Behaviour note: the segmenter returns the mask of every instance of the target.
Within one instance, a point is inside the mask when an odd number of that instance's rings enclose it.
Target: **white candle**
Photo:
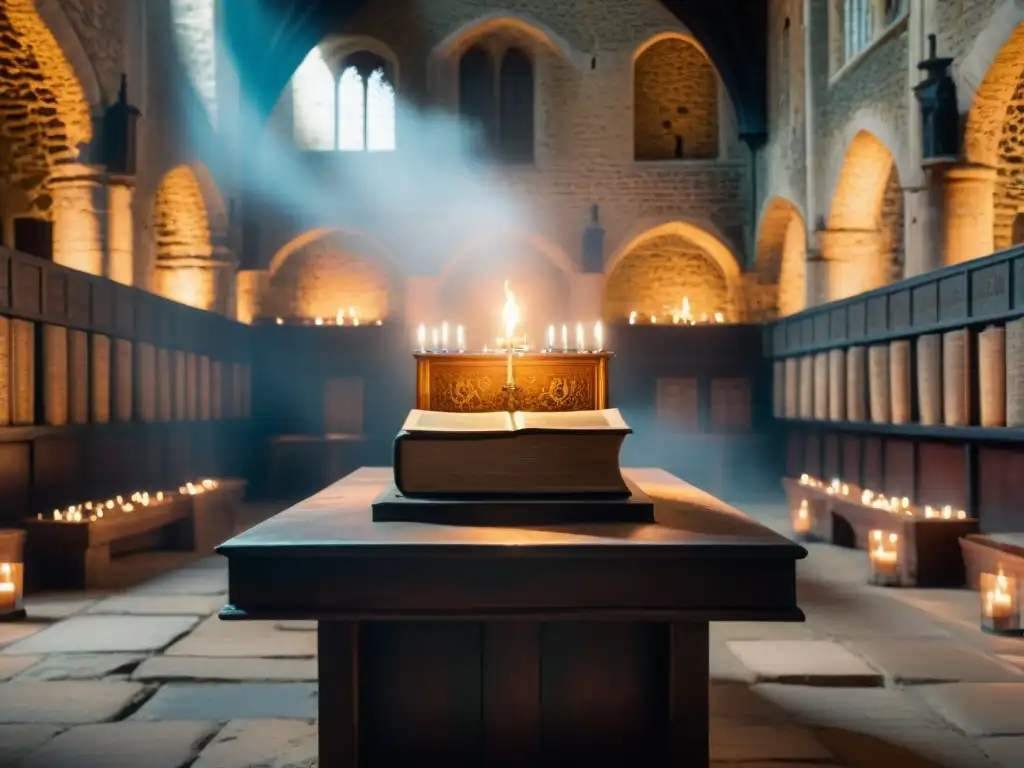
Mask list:
[[[561,330],[562,352],[568,351],[568,333],[567,326],[563,323]]]
[[[420,352],[425,352],[426,336],[426,330],[424,325],[420,324],[417,329],[417,342],[418,348]]]
[[[448,350],[449,332],[448,324],[446,321],[442,323],[441,332],[442,340],[441,344],[441,348],[446,351]]]
[[[576,329],[576,351],[585,351],[585,343],[584,332],[582,323],[578,323]]]
[[[514,386],[513,372],[512,361],[512,352],[510,351],[507,357],[507,378],[506,383],[509,388]]]
[[[458,325],[456,330],[458,351],[460,352],[465,352],[465,337],[464,328],[462,325]]]
[[[436,352],[439,348],[439,335],[438,330],[435,326],[431,331],[432,341],[432,350]]]
[[[597,321],[594,327],[595,347],[595,351],[603,351],[603,329],[601,321]]]
[[[555,345],[555,327],[553,324],[548,326],[547,340],[548,340],[547,346],[548,350],[553,350]]]

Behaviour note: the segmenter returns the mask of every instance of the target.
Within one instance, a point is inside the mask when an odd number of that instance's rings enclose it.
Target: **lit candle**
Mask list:
[[[439,333],[437,327],[433,327],[431,331],[432,341],[432,351],[437,351],[439,348]]]
[[[465,352],[465,334],[463,325],[458,325],[456,331],[458,352]]]
[[[576,350],[580,352],[585,350],[585,343],[583,325],[582,323],[578,323],[576,329]]]
[[[651,324],[655,324],[659,321],[657,321],[657,316],[655,315],[651,315],[650,318],[650,322]]]
[[[275,321],[277,325],[283,325],[284,321],[283,322],[283,318],[279,317],[278,316],[275,320]]]
[[[632,325],[636,323],[637,313],[635,310],[630,312],[628,321],[630,325]]]
[[[1007,577],[1000,566],[997,574],[981,574],[982,614],[983,626],[992,630],[998,631],[1016,630],[1019,622],[1015,602],[1016,580],[1011,578]]]
[[[319,317],[315,318],[314,323],[317,326],[322,326],[323,324],[323,319]]]
[[[349,317],[352,319],[354,327],[359,325],[359,320],[355,308],[351,307],[349,309]]]
[[[547,339],[547,346],[548,350],[553,350],[555,345],[555,327],[553,324],[548,326]]]
[[[569,348],[568,341],[568,334],[567,325],[563,324],[561,330],[562,351],[567,352]]]
[[[12,564],[7,563],[0,563],[0,615],[13,612],[16,607],[16,601],[17,597],[14,584]]]
[[[504,284],[505,298],[505,303],[502,310],[502,317],[508,353],[507,358],[507,368],[506,385],[510,388],[514,387],[513,366],[512,360],[515,328],[520,319],[519,310],[513,293],[510,288],[507,279]]]
[[[595,351],[599,352],[603,350],[603,327],[601,322],[597,321],[594,326],[595,346]]]
[[[426,330],[424,325],[420,324],[417,329],[417,345],[420,352],[425,352],[426,336]]]
[[[447,351],[448,349],[449,333],[449,329],[448,324],[446,321],[442,323],[441,330],[441,334],[442,338],[441,345],[442,350]]]
[[[513,369],[512,358],[513,353],[511,349],[509,349],[507,357],[507,368],[506,385],[513,388],[514,384]]]
[[[336,314],[335,321],[336,319],[336,325],[340,326],[344,324],[344,312],[339,309]]]

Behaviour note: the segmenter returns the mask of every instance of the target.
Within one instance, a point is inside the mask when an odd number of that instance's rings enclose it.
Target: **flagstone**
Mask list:
[[[48,626],[37,633],[5,648],[1,653],[8,654],[123,652],[156,651],[166,647],[195,626],[199,618],[186,616],[163,616],[157,617],[81,615]]]
[[[216,732],[218,724],[208,722],[169,722],[153,723],[128,721],[115,723],[79,726],[61,734],[39,749],[32,752],[18,768],[112,768],[116,766],[144,766],[148,768],[180,768],[193,759],[207,739]]]
[[[114,719],[144,694],[145,689],[141,684],[133,682],[102,682],[84,681],[28,682],[13,681],[0,684],[0,723],[11,724],[81,724],[101,722]]]

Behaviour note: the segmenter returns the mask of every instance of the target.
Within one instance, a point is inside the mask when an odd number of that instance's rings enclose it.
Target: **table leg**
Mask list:
[[[669,722],[669,740],[672,765],[692,767],[707,766],[709,760],[709,626],[707,622],[675,622],[671,624],[670,641]]]
[[[359,635],[357,622],[319,621],[318,626],[318,663],[319,685],[318,701],[319,723],[319,768],[356,768],[359,764],[358,723],[358,681]]]

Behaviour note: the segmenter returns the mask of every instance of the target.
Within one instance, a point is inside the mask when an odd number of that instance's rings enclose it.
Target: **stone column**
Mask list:
[[[937,237],[938,218],[932,190],[928,188],[905,188],[903,192],[904,210],[904,276],[907,278],[926,273],[941,266],[941,247]]]
[[[996,169],[979,165],[952,165],[945,170],[943,185],[943,218],[944,222],[943,243],[943,265],[952,265],[991,254],[994,250],[994,192],[997,175]]]
[[[238,267],[238,260],[233,251],[227,246],[214,244],[211,265],[214,271],[214,311],[225,316],[234,317],[236,313],[236,275]]]
[[[257,318],[261,316],[263,302],[269,287],[270,274],[268,270],[238,270],[235,280],[236,290],[236,318],[240,323],[250,324]]]
[[[849,297],[886,284],[886,261],[883,254],[881,233],[876,230],[825,230],[817,232],[817,241],[820,255],[815,261],[815,279],[817,298],[827,302]]]
[[[53,261],[60,265],[99,276],[103,276],[105,258],[103,209],[105,193],[102,170],[98,167],[77,163],[67,163],[56,166],[51,182],[54,215],[53,224]]]
[[[601,273],[577,273],[569,275],[571,318],[588,326],[602,319],[602,304],[605,276]]]
[[[133,178],[126,176],[109,176],[107,180],[107,203],[105,276],[116,282],[130,286],[134,284],[134,265],[133,250],[134,227],[133,204]]]

